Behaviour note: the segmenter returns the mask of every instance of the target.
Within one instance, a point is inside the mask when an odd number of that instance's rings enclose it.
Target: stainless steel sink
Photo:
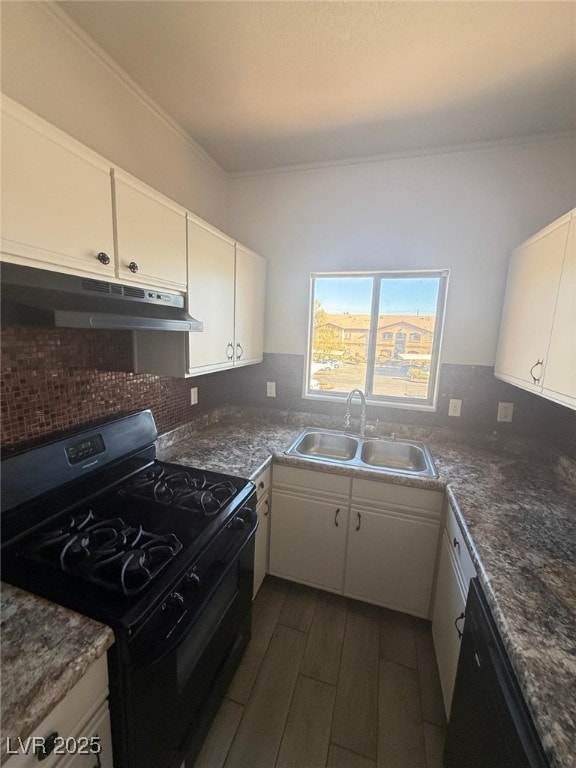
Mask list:
[[[410,440],[399,440],[392,438],[367,438],[356,435],[352,436],[340,431],[308,428],[301,433],[286,451],[286,454],[321,462],[368,468],[374,471],[420,476],[434,477],[438,476],[430,451],[424,443]]]
[[[420,473],[426,471],[427,465],[424,447],[411,443],[388,440],[369,440],[362,445],[360,458],[362,462],[374,467],[382,467]]]
[[[356,456],[358,445],[358,440],[341,433],[318,431],[307,431],[299,441],[296,447],[297,452],[305,456],[309,456],[340,461],[348,461]]]

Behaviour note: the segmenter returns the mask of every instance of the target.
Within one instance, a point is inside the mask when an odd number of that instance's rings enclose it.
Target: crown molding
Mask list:
[[[96,59],[114,75],[118,81],[148,109],[159,119],[185,142],[198,158],[202,161],[214,172],[222,178],[228,178],[228,174],[186,131],[131,78],[129,74],[116,63],[91,37],[52,0],[43,0],[37,4],[49,15],[58,22],[63,29],[86,49]]]
[[[430,147],[401,152],[355,157],[339,160],[279,166],[252,170],[233,172],[228,172],[228,178],[232,181],[250,178],[305,172],[315,172],[333,168],[389,162],[408,159],[431,157],[437,155],[454,154],[475,151],[483,151],[503,147],[572,139],[576,143],[576,130],[567,130],[498,139]]]

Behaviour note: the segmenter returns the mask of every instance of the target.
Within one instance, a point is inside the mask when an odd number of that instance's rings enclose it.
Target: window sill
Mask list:
[[[436,412],[437,408],[437,403],[432,404],[424,403],[419,404],[413,402],[405,403],[377,400],[373,400],[366,397],[366,406],[388,409],[392,408],[402,410]],[[302,399],[320,402],[326,402],[339,403],[345,406],[347,401],[347,394],[336,394],[332,395],[322,394],[315,394],[306,392],[302,394]],[[353,400],[352,406],[359,406],[358,398]]]

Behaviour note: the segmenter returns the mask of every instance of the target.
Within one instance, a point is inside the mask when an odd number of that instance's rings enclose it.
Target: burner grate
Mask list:
[[[124,495],[154,501],[161,504],[182,509],[200,514],[204,516],[211,516],[217,514],[236,494],[238,489],[230,480],[213,481],[204,474],[187,470],[175,470],[171,467],[161,466],[155,466],[140,473],[124,485],[120,492]]]
[[[84,513],[70,517],[64,524],[43,534],[40,540],[31,544],[25,552],[25,557],[48,563],[68,573],[128,596],[138,594],[170,563],[182,548],[182,542],[173,534],[155,534],[138,527],[127,525],[122,518],[98,519],[90,509]]]

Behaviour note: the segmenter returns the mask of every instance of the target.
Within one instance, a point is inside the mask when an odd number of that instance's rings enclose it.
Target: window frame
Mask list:
[[[310,272],[308,337],[307,341],[302,398],[324,402],[345,402],[349,392],[321,393],[308,388],[312,358],[312,346],[314,331],[314,314],[315,280],[321,278],[369,278],[373,279],[370,315],[370,327],[367,350],[367,363],[365,383],[367,404],[380,407],[392,407],[409,410],[432,411],[437,410],[439,373],[441,362],[441,354],[448,290],[450,269],[432,269],[428,270],[339,271],[323,272]],[[373,393],[374,374],[378,336],[378,324],[377,319],[380,313],[380,298],[382,279],[397,279],[438,278],[440,282],[437,296],[435,322],[429,377],[428,398],[402,398],[385,395],[378,395]]]

